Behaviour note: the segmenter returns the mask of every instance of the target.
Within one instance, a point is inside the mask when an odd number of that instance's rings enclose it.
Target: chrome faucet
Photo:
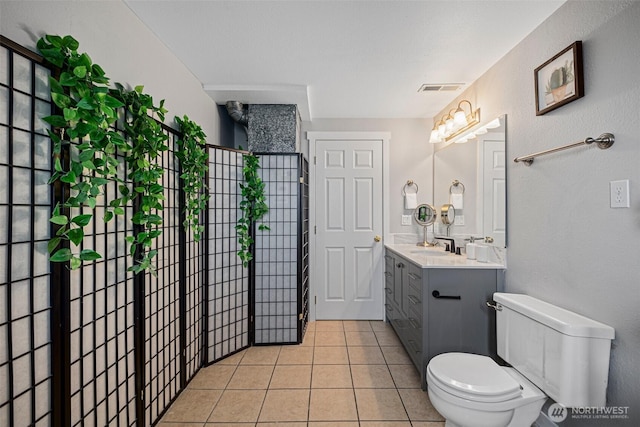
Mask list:
[[[449,242],[449,250],[450,252],[455,254],[455,241],[453,238],[441,237],[435,237],[436,240],[444,240]]]

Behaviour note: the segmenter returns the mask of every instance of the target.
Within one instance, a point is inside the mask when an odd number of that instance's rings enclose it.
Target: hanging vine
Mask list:
[[[201,127],[186,116],[182,118],[176,116],[175,121],[179,125],[182,137],[176,141],[179,150],[175,153],[181,164],[181,178],[183,182],[183,190],[185,194],[185,219],[183,225],[186,230],[191,229],[196,242],[200,240],[204,227],[200,222],[201,212],[205,210],[209,196],[206,192],[205,178],[208,167],[208,155],[205,147],[206,143],[206,136]]]
[[[59,181],[70,186],[71,194],[62,204],[55,205],[50,221],[59,226],[56,235],[49,242],[50,260],[54,262],[69,262],[72,269],[76,269],[85,261],[98,259],[103,257],[92,249],[85,249],[75,253],[68,247],[58,248],[63,239],[69,241],[77,247],[83,242],[85,228],[93,219],[93,213],[78,213],[82,207],[94,209],[103,187],[108,181],[117,179],[118,161],[115,157],[116,149],[126,147],[125,138],[109,128],[117,119],[116,109],[122,107],[123,103],[109,94],[108,86],[109,81],[100,65],[92,63],[91,58],[85,53],[78,53],[79,43],[71,36],[48,35],[38,41],[37,47],[46,59],[61,69],[59,79],[50,78],[51,99],[63,114],[47,116],[44,120],[60,132],[47,131],[54,144],[54,172],[49,183]],[[69,160],[68,169],[63,168],[61,159],[62,147],[69,144],[71,140],[80,140]]]
[[[242,217],[237,220],[236,227],[240,249],[237,254],[242,261],[245,268],[249,263],[253,258],[251,250],[254,240],[251,234],[251,226],[266,214],[269,209],[266,203],[266,197],[264,193],[264,183],[260,178],[258,173],[259,165],[259,158],[252,154],[247,154],[243,156],[244,162],[243,172],[244,178],[244,184],[240,182],[241,193],[243,198],[239,205],[242,212]],[[262,231],[271,229],[265,224],[260,224],[257,228]]]
[[[163,99],[158,106],[154,106],[152,96],[143,93],[143,86],[136,86],[133,91],[127,90],[121,84],[115,83],[116,89],[110,92],[124,103],[126,111],[124,125],[124,130],[127,137],[127,144],[125,160],[129,172],[127,176],[133,187],[132,192],[126,184],[119,185],[120,198],[111,201],[109,205],[122,214],[122,208],[140,196],[139,208],[130,220],[143,229],[136,234],[125,238],[131,244],[130,253],[135,259],[135,264],[128,269],[137,273],[146,270],[155,271],[152,261],[158,250],[151,249],[153,240],[161,234],[162,217],[156,212],[163,210],[164,188],[159,182],[164,172],[163,168],[156,160],[168,147],[166,143],[168,136],[164,133],[161,125],[154,117],[164,121],[166,111]]]
[[[143,231],[126,238],[131,244],[131,254],[136,257],[135,264],[128,269],[137,273],[152,268],[151,259],[157,254],[151,249],[152,241],[162,232],[156,228],[162,223],[162,217],[152,212],[162,209],[163,187],[157,183],[164,171],[152,161],[165,149],[167,136],[162,132],[161,125],[151,116],[156,115],[163,121],[166,111],[162,104],[155,108],[151,96],[142,93],[142,85],[130,92],[121,85],[116,83],[116,90],[109,89],[109,80],[100,66],[93,63],[87,54],[78,52],[79,43],[71,36],[46,35],[38,41],[37,46],[43,57],[61,69],[59,78],[50,77],[51,98],[62,113],[43,118],[58,132],[48,131],[54,145],[54,172],[49,182],[53,184],[58,181],[69,185],[70,197],[54,207],[50,221],[59,226],[55,236],[49,242],[50,261],[55,262],[68,262],[71,269],[78,269],[83,262],[99,259],[101,255],[92,249],[83,249],[75,253],[70,246],[58,248],[64,239],[78,248],[84,241],[84,228],[93,220],[93,213],[83,213],[95,209],[98,197],[104,195],[104,186],[111,181],[117,182],[120,196],[108,203],[103,220],[108,223],[116,215],[124,215],[126,206],[136,197],[141,196],[140,210],[134,213],[132,221],[143,227]],[[118,175],[118,151],[124,153],[131,183],[127,185]],[[118,118],[118,110],[124,107],[128,113],[124,125],[126,138],[112,128]],[[71,149],[68,167],[64,167],[61,158],[64,145],[69,145]],[[72,140],[80,142],[72,145]]]

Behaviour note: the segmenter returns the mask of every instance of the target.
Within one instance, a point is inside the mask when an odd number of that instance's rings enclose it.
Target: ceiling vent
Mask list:
[[[423,84],[418,90],[418,92],[431,92],[450,91],[454,91],[458,90],[464,86],[464,83],[446,83],[442,84]]]

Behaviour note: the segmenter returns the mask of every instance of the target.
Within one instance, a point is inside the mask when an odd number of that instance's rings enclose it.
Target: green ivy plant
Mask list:
[[[49,242],[50,260],[54,262],[69,262],[72,269],[80,268],[82,261],[98,260],[102,256],[90,248],[75,252],[68,247],[58,248],[64,239],[79,247],[84,237],[84,227],[90,224],[94,214],[80,212],[94,209],[103,187],[108,181],[117,179],[118,160],[115,156],[116,150],[126,146],[124,138],[110,128],[117,119],[117,109],[125,104],[110,95],[108,86],[109,80],[100,66],[93,63],[87,54],[78,52],[79,43],[72,36],[47,35],[38,41],[37,46],[43,57],[61,69],[59,78],[50,77],[50,87],[52,100],[62,113],[45,117],[45,121],[60,132],[48,131],[54,147],[54,172],[49,182],[53,184],[58,181],[70,185],[70,194],[63,203],[55,206],[50,221],[59,226],[55,236]],[[72,151],[68,166],[64,168],[61,159],[63,146],[70,144],[71,139],[80,141]]]
[[[236,227],[240,249],[237,254],[243,263],[244,268],[248,266],[253,257],[251,250],[254,240],[251,235],[251,226],[266,214],[269,210],[266,201],[266,197],[264,191],[264,183],[260,178],[258,173],[259,165],[259,158],[252,154],[246,154],[243,156],[244,162],[243,172],[244,178],[244,183],[239,184],[241,189],[242,199],[240,206],[242,213],[242,217],[237,220]],[[267,225],[262,223],[258,228],[261,231],[270,229]]]
[[[111,181],[118,182],[120,197],[109,202],[103,220],[108,223],[115,215],[124,215],[127,204],[140,195],[139,211],[134,213],[132,221],[144,229],[136,235],[126,238],[132,244],[131,253],[136,257],[134,265],[128,269],[137,273],[152,268],[151,260],[157,252],[148,250],[161,231],[157,229],[162,222],[162,217],[153,212],[162,209],[163,189],[158,181],[164,171],[152,161],[167,148],[165,142],[167,138],[160,125],[151,115],[156,114],[162,121],[166,112],[162,105],[155,107],[150,96],[142,93],[142,85],[131,92],[121,85],[116,83],[116,89],[110,89],[104,70],[85,53],[78,53],[79,42],[70,36],[47,35],[38,41],[37,46],[43,57],[60,69],[59,78],[50,77],[51,98],[62,113],[43,118],[58,132],[48,131],[54,145],[54,172],[49,183],[61,182],[70,186],[70,195],[62,203],[55,206],[50,221],[58,226],[57,234],[49,242],[50,262],[68,262],[71,269],[78,269],[84,261],[91,261],[103,257],[91,248],[73,252],[70,244],[58,249],[63,239],[78,247],[83,243],[84,229],[93,219],[93,213],[84,213],[95,209],[98,197],[104,195],[104,185]],[[118,175],[117,151],[124,153],[131,183],[127,185]],[[126,138],[112,128],[118,119],[118,112],[124,107],[127,112],[124,127]],[[64,145],[70,145],[70,159],[66,168],[61,160]],[[72,145],[72,140],[80,142]]]
[[[147,270],[155,272],[152,260],[157,254],[157,250],[151,249],[153,241],[163,232],[159,229],[163,222],[162,217],[156,213],[163,210],[164,188],[159,182],[164,173],[164,169],[156,160],[163,152],[168,150],[167,142],[168,138],[155,116],[164,121],[166,111],[163,99],[158,106],[154,106],[152,96],[143,93],[143,86],[136,86],[133,91],[125,89],[122,84],[116,83],[116,89],[110,92],[124,103],[126,112],[124,123],[124,131],[127,137],[127,143],[125,161],[129,172],[127,177],[133,188],[132,192],[126,184],[119,185],[120,198],[111,201],[110,206],[122,213],[122,208],[135,199],[139,197],[138,209],[130,220],[141,229],[134,235],[125,238],[131,244],[130,253],[135,259],[135,264],[128,269],[136,273]]]
[[[195,242],[200,241],[204,227],[200,222],[201,212],[205,210],[209,199],[205,179],[208,168],[208,154],[206,148],[206,136],[201,127],[186,116],[182,118],[176,116],[175,121],[179,125],[182,137],[176,141],[179,150],[175,153],[181,164],[181,178],[183,182],[183,189],[185,196],[185,219],[183,225],[186,231],[191,228]]]

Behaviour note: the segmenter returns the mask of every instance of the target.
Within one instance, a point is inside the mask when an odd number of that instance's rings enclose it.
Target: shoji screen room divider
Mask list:
[[[82,244],[101,252],[103,258],[71,272],[64,264],[48,262],[47,244],[53,230],[49,220],[53,206],[64,199],[69,189],[47,184],[52,171],[52,145],[47,133],[48,126],[40,119],[55,111],[49,95],[48,78],[57,72],[34,53],[0,36],[0,426],[148,426],[156,423],[201,367],[214,362],[253,344],[253,285],[249,269],[243,267],[237,255],[236,221],[240,214],[239,206],[244,152],[209,145],[209,205],[201,220],[206,226],[204,239],[197,243],[182,227],[184,205],[180,169],[174,153],[178,131],[163,125],[170,147],[157,161],[163,168],[164,201],[162,234],[155,243],[157,275],[126,272],[131,263],[124,237],[131,233],[132,208],[127,209],[124,216],[105,224],[101,221],[108,198],[117,192],[116,182],[106,184],[106,197],[99,201]],[[269,221],[273,231],[261,234],[271,242],[288,240],[286,259],[275,258],[275,273],[286,270],[290,313],[297,323],[284,334],[284,319],[277,304],[267,323],[261,322],[260,337],[272,337],[269,328],[275,328],[275,342],[301,342],[308,313],[308,273],[308,189],[304,177],[309,167],[301,155],[263,156],[264,173],[268,171],[269,203],[274,203]],[[263,277],[272,267],[265,269],[264,250],[275,248],[262,239],[257,254]],[[285,191],[281,176],[292,178]],[[120,179],[127,176],[126,167],[120,168]],[[263,300],[259,302],[272,306],[275,301]],[[285,280],[276,285],[284,290]],[[290,204],[281,205],[287,195]],[[120,121],[113,130],[123,129]]]

